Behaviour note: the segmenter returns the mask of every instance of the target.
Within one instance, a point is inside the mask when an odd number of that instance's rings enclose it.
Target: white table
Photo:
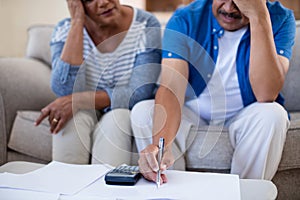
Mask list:
[[[272,200],[276,199],[277,195],[277,189],[275,185],[270,181],[264,180],[244,179],[240,179],[241,200]],[[0,167],[0,173],[5,172],[20,174],[28,172],[35,170],[44,166],[43,164],[19,161],[13,161],[15,162],[10,162],[5,164]]]

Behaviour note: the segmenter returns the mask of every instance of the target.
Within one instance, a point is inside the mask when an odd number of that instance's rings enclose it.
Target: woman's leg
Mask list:
[[[96,128],[93,134],[92,162],[93,164],[98,163],[108,164],[113,166],[117,166],[121,164],[126,164],[130,165],[131,163],[133,141],[130,119],[130,111],[127,109],[115,109],[103,115]]]
[[[53,136],[53,145],[52,156],[54,160],[67,163],[80,164],[89,164],[90,160],[91,140],[91,135],[94,129],[97,122],[96,111],[79,111],[66,125],[58,134]]]

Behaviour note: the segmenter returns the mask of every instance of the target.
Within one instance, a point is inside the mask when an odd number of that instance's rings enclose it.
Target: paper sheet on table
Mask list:
[[[78,193],[71,198],[70,196],[61,196],[61,200],[68,200],[73,198],[78,199],[85,197],[89,197],[89,199],[97,199],[97,196],[102,198],[121,199],[128,199],[132,200],[136,199],[183,199],[187,200],[191,199],[230,200],[240,200],[240,190],[239,179],[237,175],[226,174],[206,173],[188,172],[172,170],[166,171],[168,179],[168,183],[163,184],[161,187],[157,188],[155,183],[149,182],[144,179],[139,180],[135,186],[114,186],[105,184],[104,178],[99,179],[94,183]]]
[[[11,188],[44,192],[49,193],[62,194],[66,194],[70,195],[75,194],[101,177],[110,169],[104,165],[81,165],[67,164],[54,161],[44,167],[34,171],[24,174],[14,174],[6,173],[0,174],[0,188]]]
[[[5,188],[0,188],[0,199],[3,200],[58,200],[59,198],[59,194],[56,194],[39,192],[24,190],[13,189]]]

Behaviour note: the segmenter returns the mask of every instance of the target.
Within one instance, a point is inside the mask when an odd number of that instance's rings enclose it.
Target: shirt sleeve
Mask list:
[[[59,22],[55,29],[54,30],[51,40],[50,45],[52,61],[51,82],[51,88],[53,91],[57,96],[65,96],[70,94],[73,93],[73,88],[76,78],[77,74],[79,70],[80,66],[75,66],[65,62],[60,58],[66,39],[68,31],[67,20],[66,20]]]
[[[166,28],[164,32],[162,46],[163,51],[162,56],[164,58],[175,58],[180,59],[187,60],[188,56],[187,46],[188,36],[187,37],[188,26],[185,20],[182,16],[178,15],[175,13],[168,22],[166,26]]]
[[[296,32],[296,27],[295,20],[294,16],[292,12],[288,12],[290,13],[286,16],[285,20],[280,21],[283,22],[280,27],[276,33],[274,33],[274,39],[276,47],[277,53],[277,54],[285,57],[289,59],[291,59],[293,46],[294,44],[294,40]]]

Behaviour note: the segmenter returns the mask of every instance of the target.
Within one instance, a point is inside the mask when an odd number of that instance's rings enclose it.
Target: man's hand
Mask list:
[[[241,12],[244,15],[248,18],[251,19],[255,17],[257,18],[262,17],[264,17],[266,12],[267,12],[266,1],[267,0],[233,0],[233,1]]]
[[[50,132],[55,134],[59,132],[64,126],[73,116],[73,114],[77,112],[77,109],[76,111],[72,109],[72,95],[68,95],[68,96],[61,97],[57,99],[45,107],[41,110],[41,114],[36,121],[35,124],[37,127],[47,116],[49,121],[50,127]]]
[[[158,169],[162,171],[164,171],[168,168],[173,165],[174,161],[174,158],[172,152],[172,148],[170,144],[169,147],[166,147],[162,157],[161,166],[158,166],[157,156],[158,152],[159,151],[158,146],[151,144],[152,145],[148,145],[145,149],[141,151],[139,161],[138,160],[140,172],[142,173],[142,174],[147,180],[155,182]],[[162,183],[166,183],[167,179],[166,175],[162,173],[161,176]]]

